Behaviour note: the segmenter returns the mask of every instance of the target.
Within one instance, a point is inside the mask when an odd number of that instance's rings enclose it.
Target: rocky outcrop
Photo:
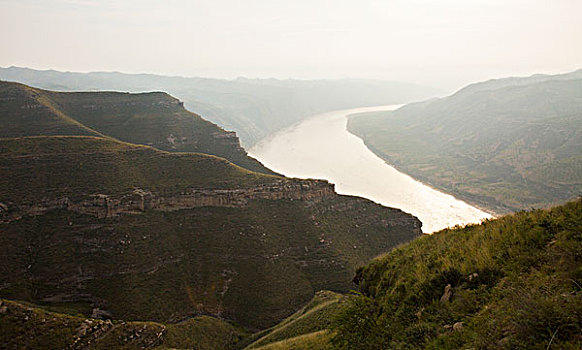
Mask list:
[[[450,302],[453,294],[452,288],[451,284],[447,284],[444,291],[443,295],[441,297],[440,301],[444,303],[449,302]]]
[[[180,194],[167,196],[160,195],[138,188],[129,193],[121,195],[94,194],[88,195],[86,199],[72,200],[67,197],[48,199],[33,203],[12,205],[8,203],[0,203],[0,222],[9,222],[28,216],[42,215],[52,210],[63,209],[83,214],[87,214],[102,218],[112,217],[122,214],[137,214],[148,210],[169,211],[209,206],[214,207],[244,207],[251,200],[259,199],[274,200],[302,200],[312,202],[319,202],[329,197],[337,195],[334,190],[334,185],[322,180],[310,180],[294,181],[285,179],[251,188],[229,189],[191,189]]]

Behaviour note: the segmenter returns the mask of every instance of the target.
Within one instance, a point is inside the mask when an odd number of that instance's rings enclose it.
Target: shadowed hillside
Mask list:
[[[159,92],[139,94],[112,92],[86,92],[72,93],[54,92],[38,89],[15,83],[0,82],[0,137],[13,137],[47,135],[83,135],[108,136],[123,141],[152,146],[159,149],[174,152],[199,152],[223,157],[240,166],[251,170],[270,174],[274,174],[253,158],[248,156],[234,133],[225,131],[214,124],[184,109],[182,102],[164,93]]]
[[[166,152],[153,147],[122,142],[113,138],[125,124],[119,101],[128,98],[132,113],[147,114],[154,120],[168,108],[159,102],[176,101],[164,94],[135,95],[114,93],[81,94],[39,92],[17,84],[4,84],[26,93],[10,95],[8,106],[23,106],[18,96],[35,98],[43,114],[27,114],[28,109],[5,109],[0,119],[10,127],[2,130],[8,136],[0,140],[0,296],[74,311],[88,316],[92,313],[116,319],[173,323],[201,315],[211,315],[234,321],[251,330],[263,329],[290,315],[322,289],[344,292],[352,287],[351,277],[357,268],[373,257],[421,234],[421,224],[416,218],[397,209],[386,208],[364,199],[336,194],[332,185],[324,181],[291,179],[249,171],[219,157],[200,153]],[[99,114],[77,114],[72,106],[84,106],[104,98],[108,103],[91,105]],[[131,139],[130,129],[147,136],[150,128],[139,126],[126,129],[124,138]],[[16,137],[18,132],[37,135],[48,129],[60,136],[36,136]],[[61,136],[71,128],[86,131],[89,136]],[[41,123],[14,122],[33,119]]]

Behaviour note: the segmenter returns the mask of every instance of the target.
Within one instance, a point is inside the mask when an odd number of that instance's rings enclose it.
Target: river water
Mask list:
[[[335,111],[316,115],[278,132],[263,140],[250,149],[249,154],[273,170],[289,177],[325,179],[335,184],[337,193],[363,197],[386,206],[399,208],[418,217],[423,223],[423,232],[430,233],[448,227],[480,222],[484,218],[491,218],[491,215],[451,196],[431,188],[390,166],[368,149],[360,138],[348,132],[346,128],[348,115],[357,113],[392,110],[400,106],[381,106]]]

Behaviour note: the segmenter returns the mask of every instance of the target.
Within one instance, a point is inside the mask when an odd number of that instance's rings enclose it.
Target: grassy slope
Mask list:
[[[65,196],[83,198],[90,194],[105,193],[112,195],[130,192],[136,187],[167,195],[177,194],[187,188],[224,189],[244,188],[272,182],[281,178],[252,172],[234,165],[223,158],[202,154],[165,152],[149,147],[124,143],[109,139],[86,136],[82,137],[66,136],[43,137],[35,137],[0,139],[0,176],[4,181],[0,182],[0,190],[3,202],[33,202],[39,199]]]
[[[65,117],[61,114],[38,101],[39,95],[38,90],[20,84],[0,82],[0,137],[18,137],[28,135],[44,135],[48,136],[57,135],[83,135],[100,136],[98,132],[90,129],[69,118]]]
[[[61,210],[0,225],[0,296],[60,306],[87,312],[94,306],[111,311],[116,319],[177,321],[189,316],[207,313],[226,317],[252,329],[268,327],[295,311],[321,289],[348,291],[351,287],[351,278],[356,268],[375,256],[418,235],[418,221],[402,211],[382,207],[366,200],[337,195],[321,202],[282,200],[253,200],[243,208],[206,207],[170,212],[149,211],[139,215],[127,215],[103,219]],[[162,152],[148,147],[129,145],[106,139],[87,137],[34,137],[1,140],[0,173],[2,177],[1,197],[17,202],[28,202],[38,198],[54,198],[62,195],[81,196],[96,193],[122,193],[138,187],[157,193],[178,193],[188,187],[219,188],[235,188],[273,181],[276,177],[252,173],[213,156]]]
[[[268,174],[274,174],[253,158],[249,157],[241,147],[235,135],[229,134],[214,124],[184,109],[177,99],[160,92],[136,94],[113,92],[81,92],[75,93],[55,92],[32,88],[21,84],[0,82],[0,138],[30,136],[77,135],[109,136],[120,140],[137,144],[150,145],[156,148],[172,152],[199,152],[223,157],[240,166],[255,171]]]
[[[343,295],[328,291],[319,291],[311,301],[292,315],[279,323],[273,327],[257,333],[241,342],[236,346],[240,349],[242,344],[245,350],[269,348],[270,344],[279,343],[276,347],[283,348],[282,343],[304,343],[298,339],[310,339],[309,344],[313,342],[313,338],[323,337],[328,338],[327,328],[329,328],[331,321],[340,310],[344,299]],[[311,335],[306,338],[302,338],[307,335]]]
[[[128,322],[116,321],[112,322],[86,318],[81,315],[69,315],[48,311],[33,305],[5,300],[1,300],[0,311],[0,343],[3,349],[58,350],[67,349],[74,345],[73,349],[78,348],[96,350],[119,349],[138,349],[149,348],[164,349],[168,348],[205,350],[206,349],[224,350],[232,349],[247,333],[225,321],[211,317],[205,316],[196,317],[177,324],[164,324],[153,322]]]
[[[518,86],[504,86],[511,83],[502,81],[501,87],[496,87],[495,82],[471,86],[447,98],[408,105],[394,112],[372,113],[351,118],[348,127],[350,131],[363,138],[368,147],[390,163],[419,179],[466,200],[499,213],[554,205],[573,198],[582,193],[582,79],[562,80],[553,80],[531,83],[520,81]]]
[[[331,342],[332,336],[327,330],[324,330],[306,334],[272,343],[266,345],[255,349],[257,350],[329,350],[333,349]]]
[[[376,259],[358,273],[357,278],[363,295],[354,299],[341,315],[335,327],[338,335],[334,342],[341,349],[553,349],[579,349],[582,345],[582,199],[550,210],[537,210],[519,213],[465,228],[445,230],[430,236],[426,236]],[[448,284],[452,285],[452,298],[448,301],[440,301]]]

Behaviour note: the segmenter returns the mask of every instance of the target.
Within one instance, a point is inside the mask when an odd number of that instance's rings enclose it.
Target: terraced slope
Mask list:
[[[76,93],[54,92],[32,88],[19,83],[0,82],[0,138],[31,136],[76,135],[108,136],[123,141],[151,146],[171,152],[196,152],[219,156],[250,170],[270,174],[275,174],[253,158],[249,157],[241,146],[235,133],[226,131],[183,108],[183,103],[165,93],[158,92],[139,94],[112,92],[82,92]]]

